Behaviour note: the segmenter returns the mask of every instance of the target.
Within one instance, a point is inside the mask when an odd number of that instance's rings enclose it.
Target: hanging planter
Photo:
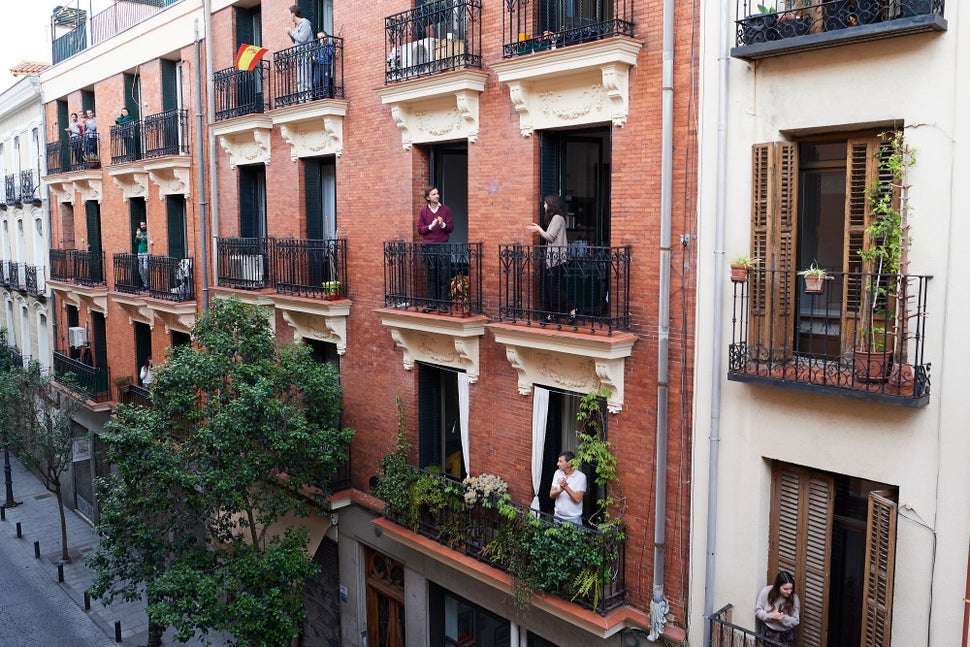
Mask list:
[[[759,259],[750,257],[746,255],[739,255],[730,262],[731,273],[730,277],[732,282],[739,283],[746,282],[747,278],[748,270],[759,262]]]
[[[814,261],[808,269],[798,272],[798,275],[803,277],[805,281],[805,291],[808,293],[821,293],[823,290],[823,281],[829,278],[825,269],[820,267]]]

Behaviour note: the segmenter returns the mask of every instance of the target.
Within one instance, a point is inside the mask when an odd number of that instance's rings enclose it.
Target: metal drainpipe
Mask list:
[[[723,291],[725,256],[724,248],[726,203],[727,109],[728,72],[731,23],[729,0],[720,0],[719,22],[717,124],[715,232],[714,250],[713,313],[710,424],[707,511],[704,616],[709,616],[714,611],[714,581],[716,561],[715,557],[718,490],[718,468],[720,435],[721,376],[723,351]],[[704,645],[711,645],[710,624],[704,621]]]
[[[656,640],[663,634],[669,606],[664,594],[664,577],[667,461],[668,440],[669,366],[671,241],[672,206],[673,116],[674,16],[675,0],[663,0],[662,78],[661,187],[659,295],[657,374],[658,378],[655,477],[656,488],[653,581],[653,594],[650,607],[651,627],[649,639]]]
[[[196,116],[196,137],[198,156],[196,163],[198,174],[197,178],[198,186],[200,230],[200,250],[201,280],[203,295],[203,308],[207,310],[208,292],[208,257],[207,252],[208,240],[206,223],[205,174],[202,156],[203,146],[203,109],[201,103],[201,72],[200,51],[201,43],[199,37],[198,18],[194,22],[195,39],[194,52],[194,61],[196,73],[195,94]],[[207,38],[210,33],[206,31]]]
[[[217,152],[215,135],[207,128],[208,137],[209,172],[210,184],[210,209],[212,225],[211,230],[213,250],[213,258],[217,258],[217,238],[219,230],[219,208],[217,174]],[[210,0],[203,0],[203,6],[206,35],[206,45],[205,49],[206,59],[207,105],[208,123],[212,122],[215,114],[213,72],[211,7]],[[208,311],[209,293],[208,281],[203,286],[203,310]],[[203,241],[204,249],[209,241]]]

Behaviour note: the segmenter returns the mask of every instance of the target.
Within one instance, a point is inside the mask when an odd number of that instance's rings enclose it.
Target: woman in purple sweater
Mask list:
[[[450,279],[450,253],[449,247],[438,243],[447,243],[454,226],[450,209],[440,202],[440,191],[432,186],[425,189],[424,196],[427,204],[420,209],[416,226],[423,242],[422,249],[426,265],[427,302],[423,312],[431,312],[436,309],[445,312],[449,311],[448,283]]]

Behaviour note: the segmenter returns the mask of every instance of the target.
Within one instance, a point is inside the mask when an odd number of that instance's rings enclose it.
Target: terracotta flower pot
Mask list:
[[[748,266],[742,265],[731,264],[731,282],[744,282],[747,280]]]
[[[805,291],[809,293],[820,293],[822,292],[824,277],[807,275],[804,276],[805,284]]]

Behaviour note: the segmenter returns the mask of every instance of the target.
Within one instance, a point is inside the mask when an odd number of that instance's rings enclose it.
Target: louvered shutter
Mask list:
[[[439,370],[429,366],[419,364],[418,368],[419,440],[419,452],[420,468],[426,468],[432,466],[441,467],[443,464],[441,434],[441,380]]]
[[[168,253],[171,258],[180,259],[187,257],[186,240],[186,225],[185,200],[183,196],[168,195],[166,199],[168,245]]]
[[[870,492],[868,504],[867,535],[864,575],[862,632],[860,644],[864,647],[889,647],[891,634],[891,616],[892,608],[897,507],[895,503],[875,492]]]
[[[773,476],[772,507],[770,525],[768,582],[773,580],[779,570],[787,570],[795,577],[801,605],[797,644],[819,646],[826,644],[832,525],[834,502],[834,482],[830,477],[793,466],[778,465]]]
[[[753,257],[761,259],[760,271],[754,272],[750,284],[750,315],[749,342],[753,355],[760,359],[769,359],[769,349],[773,349],[775,355],[770,359],[785,360],[791,353],[792,338],[793,295],[795,286],[794,257],[797,241],[797,212],[798,178],[797,145],[785,142],[774,142],[752,146],[751,253]]]

